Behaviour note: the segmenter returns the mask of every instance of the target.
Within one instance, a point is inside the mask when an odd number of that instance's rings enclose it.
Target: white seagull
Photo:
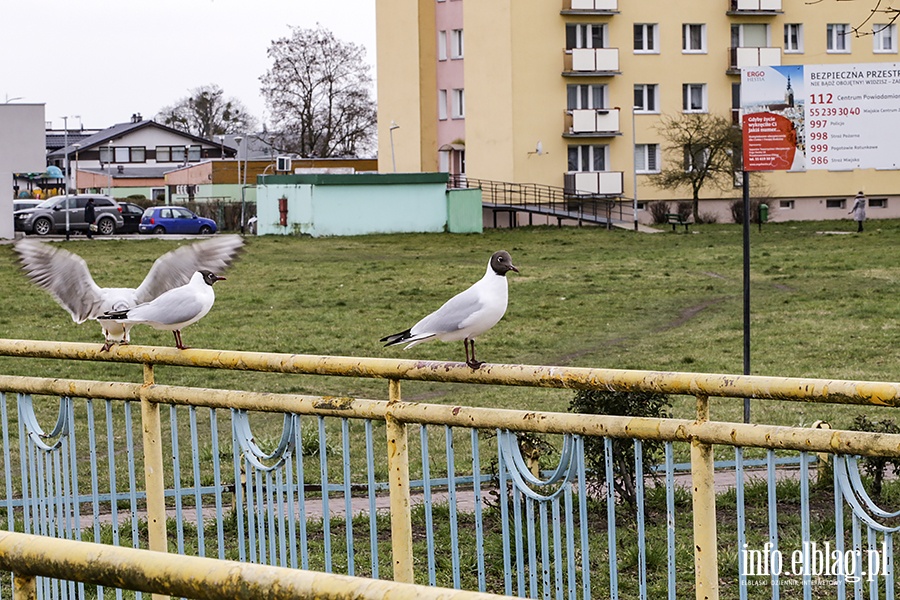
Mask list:
[[[15,244],[23,270],[39,286],[51,294],[61,306],[69,312],[75,322],[79,324],[89,319],[97,319],[106,312],[127,309],[152,300],[167,291],[186,284],[195,272],[202,269],[218,272],[225,270],[237,257],[243,245],[242,237],[235,235],[223,235],[180,247],[163,255],[156,260],[145,278],[138,288],[101,288],[94,282],[86,263],[82,258],[70,252],[36,240],[24,239]],[[105,341],[103,350],[107,350],[115,343],[129,344],[131,324],[122,324],[109,320],[101,320]]]
[[[159,330],[173,330],[177,348],[186,350],[181,337],[181,329],[196,322],[206,315],[213,306],[215,298],[213,284],[217,281],[227,279],[204,269],[195,272],[187,284],[168,291],[149,302],[126,309],[109,311],[97,318],[102,322],[111,321],[127,326],[142,323]]]
[[[510,271],[520,272],[512,263],[509,253],[501,250],[492,255],[483,278],[464,291],[453,297],[437,310],[425,317],[409,329],[380,339],[387,346],[406,342],[407,349],[419,343],[433,339],[448,341],[463,340],[466,354],[466,364],[475,370],[485,363],[475,360],[475,337],[485,332],[498,323],[505,313],[508,302],[508,287],[505,275]],[[471,359],[468,353],[471,343]]]

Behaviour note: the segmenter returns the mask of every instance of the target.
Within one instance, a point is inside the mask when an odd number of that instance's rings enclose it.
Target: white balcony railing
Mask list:
[[[618,48],[576,48],[566,52],[571,52],[571,71],[576,72],[613,72],[618,71],[619,67]]]
[[[619,132],[619,109],[575,109],[567,112],[571,114],[567,116],[567,125],[566,132],[572,134],[607,133]]]
[[[768,66],[780,66],[782,63],[782,52],[781,48],[767,47],[740,47],[736,48],[731,48],[730,63],[730,67],[738,69],[745,67]]]
[[[618,9],[617,0],[563,0],[563,6],[564,10],[604,11],[614,11]]]
[[[782,0],[730,0],[731,9],[737,11],[762,11],[766,12],[771,11],[782,11]]]
[[[623,188],[623,172],[571,172],[567,173],[567,180],[573,183],[572,187],[575,192],[580,193],[586,193],[606,195],[621,195]]]

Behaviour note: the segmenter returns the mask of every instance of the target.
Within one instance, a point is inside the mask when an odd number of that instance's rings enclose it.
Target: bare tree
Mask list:
[[[292,28],[292,36],[273,41],[267,52],[273,64],[262,78],[262,92],[273,120],[272,125],[280,149],[307,157],[332,157],[357,156],[374,151],[376,116],[375,103],[371,96],[370,66],[365,62],[365,49],[359,45],[340,41],[328,30],[319,26],[315,29]]]
[[[690,188],[692,195],[694,220],[699,221],[699,199],[702,189],[709,183],[723,190],[733,185],[735,172],[740,170],[738,161],[741,153],[741,131],[732,125],[730,118],[707,113],[689,113],[675,117],[663,115],[656,129],[666,142],[663,148],[668,158],[664,163],[665,167],[650,180],[656,187],[667,189]]]
[[[241,102],[233,98],[225,99],[223,90],[217,85],[210,84],[193,89],[188,96],[179,100],[175,104],[162,108],[156,118],[160,122],[175,129],[210,139],[216,135],[253,131],[256,127],[256,119],[250,115]]]

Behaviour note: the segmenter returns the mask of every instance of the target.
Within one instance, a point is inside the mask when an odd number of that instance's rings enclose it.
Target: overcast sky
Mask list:
[[[333,32],[338,39],[363,45],[375,80],[375,0],[155,0],[142,2],[137,0],[6,0],[0,10],[0,102],[45,103],[46,119],[56,128],[62,128],[65,115],[70,128],[78,127],[79,119],[85,128],[97,129],[128,121],[134,112],[151,119],[161,108],[186,96],[194,87],[218,83],[227,97],[238,98],[257,119],[267,119],[259,79],[271,65],[266,52],[272,40],[290,35],[290,26],[313,28],[318,23]]]

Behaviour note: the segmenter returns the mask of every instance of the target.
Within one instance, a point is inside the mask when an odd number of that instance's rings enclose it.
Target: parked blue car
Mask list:
[[[174,206],[147,207],[142,216],[138,232],[143,233],[163,234],[167,233],[174,234],[210,234],[218,231],[216,222],[210,219],[201,217],[186,208]]]

